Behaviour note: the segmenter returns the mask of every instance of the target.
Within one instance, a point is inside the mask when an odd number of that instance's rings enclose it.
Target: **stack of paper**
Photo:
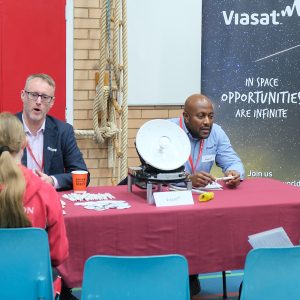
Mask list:
[[[269,248],[288,247],[292,247],[294,246],[291,241],[284,229],[282,227],[278,227],[280,228],[277,228],[266,231],[248,236],[248,240],[252,247],[255,248]]]
[[[213,182],[212,183],[207,185],[204,187],[196,188],[198,189],[207,191],[208,190],[221,190],[223,189],[222,185],[221,185],[215,181]]]

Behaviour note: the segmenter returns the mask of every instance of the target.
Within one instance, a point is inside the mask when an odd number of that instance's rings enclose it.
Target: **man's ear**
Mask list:
[[[54,104],[55,98],[54,96],[50,104],[50,107],[51,109]]]
[[[188,123],[189,118],[189,114],[185,111],[183,111],[183,115],[185,123]]]
[[[24,101],[25,93],[25,91],[23,90],[21,90],[21,97],[22,101]]]

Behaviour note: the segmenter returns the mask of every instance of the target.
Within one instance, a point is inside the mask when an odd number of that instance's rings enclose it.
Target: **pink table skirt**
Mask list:
[[[120,210],[111,209],[104,211],[87,210],[67,200],[65,221],[70,245],[70,255],[67,261],[59,269],[71,288],[81,286],[84,263],[89,256],[96,255],[153,255],[177,253],[185,256],[188,260],[190,274],[236,269],[243,268],[246,255],[251,248],[248,242],[248,235],[282,226],[290,237],[294,244],[298,244],[300,235],[300,188],[294,187],[272,179],[247,179],[236,189],[229,189],[225,187],[223,191],[215,191],[215,197],[212,201],[199,203],[198,195],[194,195],[194,205],[190,205],[170,207],[157,207],[146,203],[146,191],[133,186],[133,193],[127,192],[127,186],[112,186],[92,187],[88,188],[88,192],[95,193],[103,193],[108,192],[115,196],[117,200],[126,200],[132,207],[128,209]]]

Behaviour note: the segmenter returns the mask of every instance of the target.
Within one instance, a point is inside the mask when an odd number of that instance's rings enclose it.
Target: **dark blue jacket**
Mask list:
[[[45,174],[54,176],[57,180],[61,190],[67,190],[73,188],[71,171],[76,170],[84,170],[88,171],[76,141],[73,128],[70,124],[63,122],[47,114],[46,119],[44,135],[44,144],[43,148],[44,162],[44,172]],[[22,159],[22,164],[27,167],[27,151],[24,151]],[[16,114],[22,123],[22,112]],[[88,177],[88,184],[89,182],[89,175]]]

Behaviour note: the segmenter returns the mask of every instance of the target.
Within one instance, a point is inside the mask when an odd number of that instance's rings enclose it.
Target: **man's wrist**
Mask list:
[[[58,181],[57,180],[55,176],[50,176],[52,180],[53,184],[52,182],[52,186],[56,189],[60,188],[59,187]]]

